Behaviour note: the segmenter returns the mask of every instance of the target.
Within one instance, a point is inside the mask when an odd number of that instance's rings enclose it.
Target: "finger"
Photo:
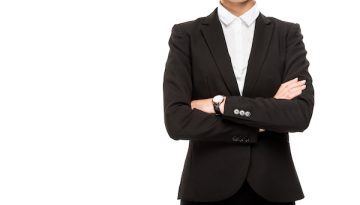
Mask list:
[[[302,85],[302,86],[294,88],[289,92],[289,95],[293,98],[301,94],[302,92],[306,87],[306,85]]]
[[[302,93],[302,90],[297,90],[297,91],[290,93],[288,96],[290,100],[298,96]]]
[[[288,92],[293,92],[299,90],[304,90],[306,87],[305,83],[304,85],[299,86],[288,89]]]
[[[298,81],[298,78],[297,77],[293,79],[286,82],[281,85],[286,86],[290,84]]]
[[[191,101],[191,109],[194,109],[195,107],[195,101]]]
[[[305,84],[306,80],[298,81],[298,78],[294,78],[294,79],[288,81],[282,84],[277,92],[275,96],[278,98],[283,98],[287,99],[288,98],[288,94],[290,94],[292,89],[297,88],[295,87],[300,87]],[[284,97],[281,97],[282,96]]]
[[[300,87],[306,83],[306,80],[302,80],[300,81],[294,82],[287,85],[284,89],[286,90],[290,90],[297,87]]]
[[[305,84],[306,82],[306,80],[300,80],[302,81],[298,81],[293,83],[288,84],[287,88],[291,88],[301,86]]]
[[[299,81],[295,83],[297,87],[298,86],[301,86],[305,84],[306,82],[306,80],[302,80],[300,81]]]
[[[288,90],[289,87],[293,87],[290,85],[292,85],[297,82],[298,78],[294,78],[294,79],[288,81],[280,85],[282,86],[279,87],[278,94],[281,95],[285,95]]]

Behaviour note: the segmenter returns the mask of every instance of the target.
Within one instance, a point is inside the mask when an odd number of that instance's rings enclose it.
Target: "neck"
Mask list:
[[[220,0],[220,3],[228,10],[233,14],[236,16],[240,16],[241,15],[247,11],[255,5],[256,1],[254,0],[250,0],[243,2],[232,2],[228,0]]]

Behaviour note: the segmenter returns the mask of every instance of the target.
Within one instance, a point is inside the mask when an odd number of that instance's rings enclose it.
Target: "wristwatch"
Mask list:
[[[214,96],[212,100],[216,116],[217,115],[221,115],[220,106],[220,105],[224,100],[224,96],[222,95],[217,95],[215,96]]]

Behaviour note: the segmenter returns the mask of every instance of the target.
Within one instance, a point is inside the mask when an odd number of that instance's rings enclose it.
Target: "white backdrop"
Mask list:
[[[166,133],[163,118],[162,84],[164,68],[168,50],[168,41],[173,24],[209,15],[217,5],[217,0],[181,0],[125,1],[95,0],[29,1],[13,0],[0,2],[0,205],[22,204],[50,205],[135,204],[179,204],[176,198],[188,141],[173,141]],[[300,205],[331,204],[354,204],[358,199],[360,179],[359,156],[360,135],[358,129],[360,111],[358,88],[360,34],[358,28],[359,20],[357,1],[293,0],[257,0],[260,9],[263,14],[300,24],[303,33],[315,89],[315,109],[310,127],[303,133],[290,135],[293,156],[306,198],[296,202]]]

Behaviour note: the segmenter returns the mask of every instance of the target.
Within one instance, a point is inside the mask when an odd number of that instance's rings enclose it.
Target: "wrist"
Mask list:
[[[220,105],[220,110],[221,114],[224,114],[224,109],[226,98],[226,96],[224,96],[224,100],[223,101]]]
[[[222,114],[221,109],[220,107],[223,102],[225,98],[225,96],[221,95],[217,95],[212,98],[213,109],[216,115],[220,115]]]

